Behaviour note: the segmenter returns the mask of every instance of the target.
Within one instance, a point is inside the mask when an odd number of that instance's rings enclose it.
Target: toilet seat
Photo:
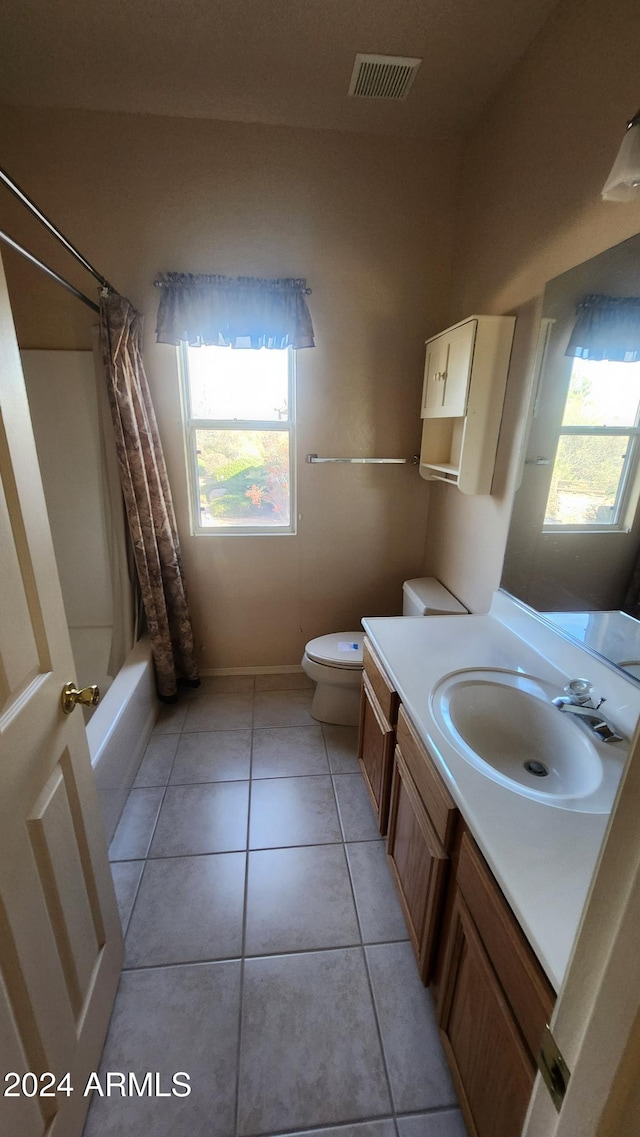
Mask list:
[[[328,667],[356,671],[361,671],[363,667],[363,650],[364,632],[341,632],[321,636],[309,641],[305,648],[306,654],[312,661]]]

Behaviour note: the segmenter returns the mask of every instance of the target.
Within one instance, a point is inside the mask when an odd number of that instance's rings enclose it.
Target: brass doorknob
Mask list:
[[[69,682],[63,687],[61,695],[61,701],[62,709],[65,714],[70,714],[78,703],[87,706],[96,706],[100,698],[100,694],[98,686],[94,685],[78,690],[73,682]]]

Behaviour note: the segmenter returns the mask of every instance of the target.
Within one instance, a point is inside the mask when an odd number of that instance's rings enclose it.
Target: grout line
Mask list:
[[[246,955],[237,955],[220,957],[200,958],[143,964],[122,968],[127,971],[150,970],[161,968],[179,966],[189,966],[197,964],[207,964],[227,962],[241,962],[246,959],[254,962],[264,959],[270,959],[296,957],[302,955],[313,955],[336,952],[361,950],[365,946],[395,946],[400,943],[410,942],[406,940],[376,941],[369,941],[365,944],[359,942],[336,945],[297,949],[257,952]]]
[[[421,1117],[426,1116],[430,1117],[436,1115],[451,1113],[461,1113],[460,1105],[448,1104],[447,1105],[427,1107],[421,1110],[396,1111],[395,1116],[399,1119],[416,1116]]]
[[[290,778],[312,778],[322,777],[341,778],[361,776],[359,771],[344,771],[333,774],[329,764],[326,770],[314,772],[301,771],[297,772],[289,772],[281,774],[251,775],[254,781],[279,781]],[[145,785],[132,786],[131,789],[142,789],[165,788],[169,785],[194,785],[213,784],[243,781],[250,780],[246,776],[235,778],[205,778],[192,781],[165,783],[161,782]],[[244,732],[249,728],[243,728]]]
[[[391,1083],[378,1012],[363,936],[359,910],[357,902],[355,885],[350,862],[347,853],[345,840],[343,847],[356,915],[360,937],[361,949],[374,1016],[388,1093],[390,1106],[392,1113],[395,1106]],[[337,801],[337,795],[334,784],[334,793]]]
[[[255,676],[254,679],[254,692],[252,702],[251,733],[249,764],[249,775],[248,800],[244,884],[242,929],[241,938],[241,952],[237,1050],[236,1055],[234,1133],[238,1134],[239,1125],[241,1060],[242,1056],[244,987],[246,932],[249,876],[249,852],[252,797],[252,784],[254,749],[255,689]]]
[[[179,747],[181,734],[175,748],[171,766],[168,772],[167,779],[162,797],[148,844],[146,853],[144,859],[144,866],[136,889],[133,903],[129,915],[126,927],[126,931],[123,929],[123,937],[125,940],[133,917],[147,865],[149,859],[155,859],[149,857],[149,854],[163,805]],[[143,787],[147,789],[153,787]],[[122,971],[126,970],[123,966]],[[142,759],[144,762],[144,753]]]
[[[344,844],[372,844],[379,843],[381,839],[377,838],[361,838],[346,842],[342,840],[326,842],[316,842],[305,844],[298,843],[293,845],[269,846],[259,846],[247,849],[246,847],[183,853],[175,853],[143,857],[137,856],[131,856],[112,858],[110,862],[114,864],[131,861],[175,859],[181,857],[192,857],[224,855],[228,853],[263,852],[277,851],[299,848],[327,847]]]
[[[364,959],[365,969],[371,997],[383,1064],[389,1097],[391,1111],[395,1114],[395,1104],[387,1058],[377,1004],[366,950],[364,945],[362,949]]]
[[[126,941],[126,937],[131,921],[138,896],[142,879],[146,865],[146,860],[145,858],[134,893],[134,895],[129,914],[124,926],[122,926],[122,930],[123,940]]]
[[[349,1129],[353,1126],[365,1126],[370,1123],[374,1124],[381,1121],[393,1121],[393,1114],[388,1111],[387,1113],[367,1113],[365,1117],[350,1118],[346,1121],[339,1121],[319,1122],[310,1126],[299,1126],[295,1129],[277,1129],[277,1137],[295,1137],[299,1134],[305,1134],[310,1137],[320,1132],[339,1135],[341,1130]],[[269,1129],[262,1132],[253,1132],[248,1137],[273,1137],[274,1129]]]

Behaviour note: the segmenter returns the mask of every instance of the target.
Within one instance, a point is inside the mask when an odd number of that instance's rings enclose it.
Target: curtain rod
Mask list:
[[[37,219],[82,265],[86,270],[90,272],[99,283],[110,291],[117,292],[115,288],[89,263],[75,247],[57,228],[53,223],[28,196],[10,177],[4,169],[0,168],[0,179],[5,185]]]
[[[7,234],[0,230],[0,240],[21,254],[32,263],[38,267],[47,275],[60,284],[98,314],[100,310],[99,306],[83,293],[21,246]]]

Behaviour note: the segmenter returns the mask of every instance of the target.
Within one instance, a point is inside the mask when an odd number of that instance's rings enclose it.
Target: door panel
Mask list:
[[[440,927],[440,915],[444,899],[449,859],[438,838],[400,750],[396,746],[389,816],[389,830],[387,848],[390,865],[423,982],[429,984],[432,974],[436,942]]]
[[[459,890],[453,906],[439,1017],[442,1038],[470,1134],[474,1137],[514,1137],[521,1132],[535,1076],[535,1068]]]
[[[370,794],[381,834],[386,835],[394,736],[393,729],[386,720],[379,706],[373,689],[365,672],[363,678],[358,757],[365,782]]]
[[[69,1071],[74,1092],[50,1098],[0,1098],[3,1136],[79,1137],[89,1100],[82,1095],[88,1074],[97,1067],[122,962],[122,940],[81,711],[65,717],[60,706],[61,686],[75,675],[11,314],[0,264],[0,669],[0,1047],[4,1073],[52,1073],[58,1081]]]

